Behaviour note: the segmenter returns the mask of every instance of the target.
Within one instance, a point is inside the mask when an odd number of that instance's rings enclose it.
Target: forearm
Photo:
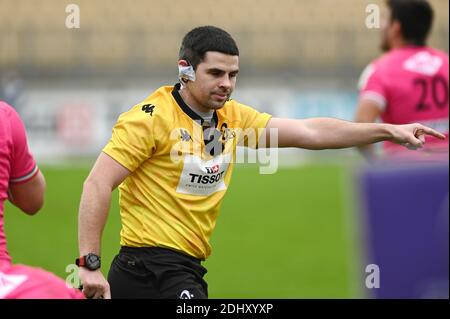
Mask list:
[[[106,187],[98,182],[88,180],[84,184],[79,210],[78,235],[80,255],[85,255],[89,253],[95,253],[100,255],[101,247],[101,240],[102,234],[108,215],[111,198],[112,189]]]
[[[335,149],[352,147],[356,146],[361,147],[365,145],[391,139],[393,135],[391,125],[387,124],[365,123],[356,123],[330,118],[315,118],[302,120],[303,124],[306,128],[306,130],[310,136],[308,138],[309,144],[304,148],[315,149]],[[302,144],[301,137],[299,137],[299,143]]]

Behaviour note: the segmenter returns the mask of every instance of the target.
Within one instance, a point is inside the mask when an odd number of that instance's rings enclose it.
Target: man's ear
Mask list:
[[[186,67],[190,65],[189,64],[186,60],[179,60],[178,63],[179,67],[180,66]]]
[[[179,60],[178,63],[178,67],[179,73],[178,77],[180,80],[182,85],[187,83],[190,79],[190,81],[195,81],[195,72],[192,66],[185,60]]]

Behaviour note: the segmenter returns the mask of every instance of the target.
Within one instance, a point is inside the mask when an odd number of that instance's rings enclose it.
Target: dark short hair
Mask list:
[[[431,29],[433,18],[433,10],[427,0],[387,0],[387,4],[390,9],[392,14],[391,21],[399,21],[401,26],[401,30],[404,40],[409,43],[422,46],[426,44],[426,40]]]
[[[179,60],[187,60],[190,64],[195,69],[204,58],[205,54],[209,51],[218,52],[239,57],[239,51],[236,43],[229,33],[219,28],[212,26],[202,26],[193,29],[184,36],[179,54]]]

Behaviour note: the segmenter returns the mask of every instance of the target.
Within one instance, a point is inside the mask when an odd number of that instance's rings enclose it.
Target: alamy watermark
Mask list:
[[[278,129],[274,128],[266,129],[261,128],[257,129],[251,128],[244,129],[240,128],[228,128],[224,123],[220,129],[212,128],[202,130],[202,126],[194,124],[191,131],[185,128],[176,128],[171,131],[170,140],[175,142],[170,151],[170,158],[175,163],[184,162],[184,164],[192,164],[188,162],[192,160],[198,161],[197,157],[201,154],[209,154],[215,157],[219,155],[231,154],[231,156],[224,157],[229,161],[225,164],[234,163],[256,163],[260,164],[259,170],[261,174],[274,174],[278,168]],[[196,155],[186,158],[186,154]],[[236,151],[238,147],[243,147],[240,151]]]
[[[68,4],[65,9],[65,12],[68,13],[67,18],[66,16],[65,24],[66,28],[71,29],[79,29],[80,27],[80,9],[78,5],[76,4]]]
[[[368,15],[366,17],[365,24],[368,29],[379,29],[380,27],[380,7],[376,4],[369,4],[368,6],[367,4],[365,11]]]
[[[73,264],[70,264],[66,266],[65,272],[68,273],[68,274],[65,281],[68,288],[74,288],[78,289],[81,285],[81,282],[78,273],[79,269],[77,265]]]
[[[370,264],[366,266],[365,271],[365,272],[369,274],[366,276],[365,285],[368,289],[380,288],[380,269],[378,265],[376,264]]]

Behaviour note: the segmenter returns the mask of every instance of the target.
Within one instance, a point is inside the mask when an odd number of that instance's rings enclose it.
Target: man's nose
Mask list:
[[[228,75],[226,75],[221,78],[220,85],[218,85],[222,88],[230,89],[232,84],[230,79]]]

